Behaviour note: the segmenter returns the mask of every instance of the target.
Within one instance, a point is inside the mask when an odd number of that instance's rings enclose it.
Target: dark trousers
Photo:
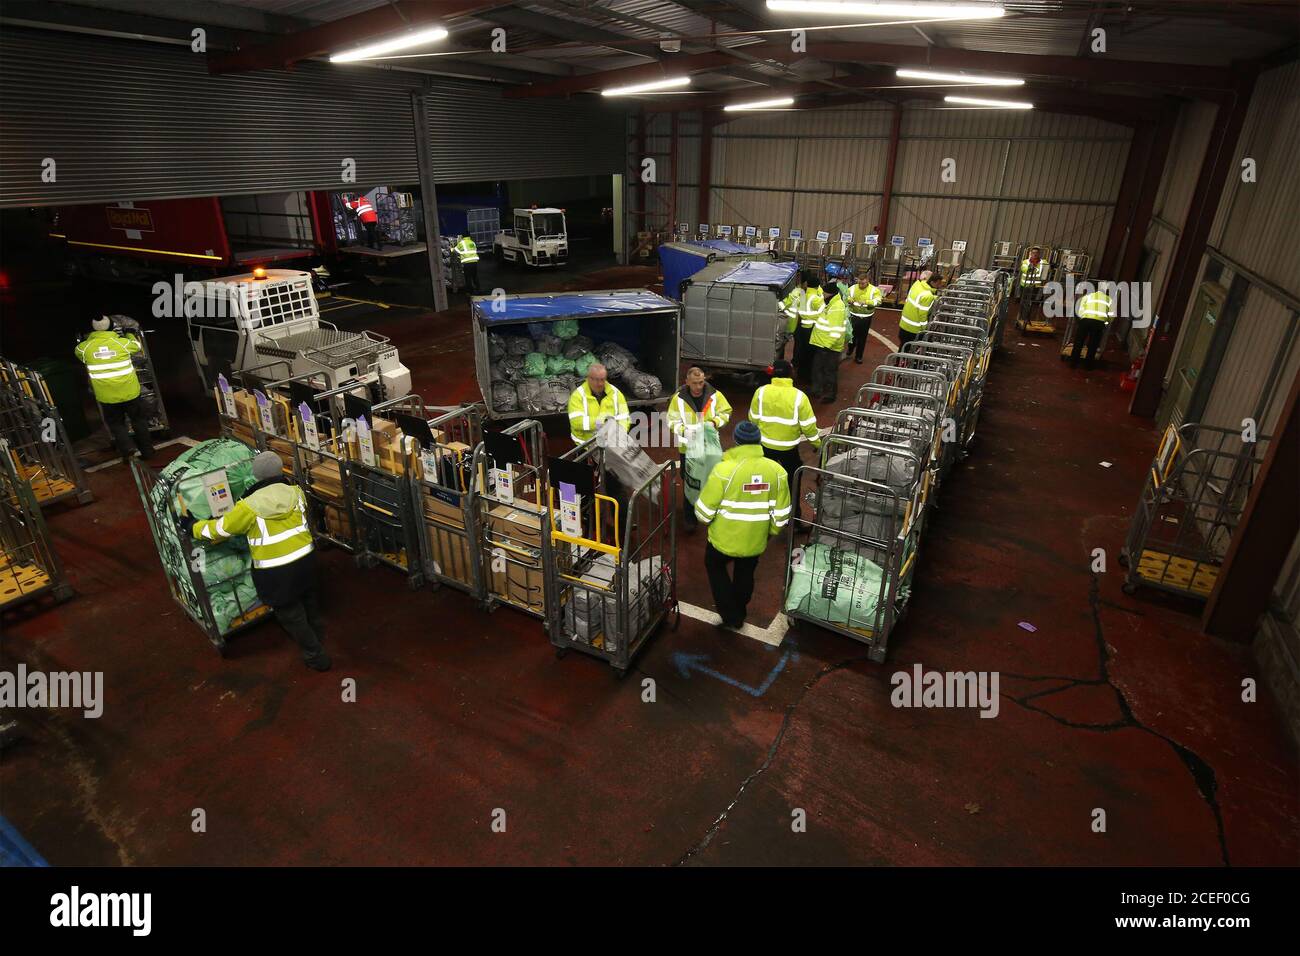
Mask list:
[[[708,542],[705,553],[705,567],[715,605],[724,625],[738,626],[744,622],[748,604],[752,597],[754,586],[754,576],[759,556],[738,558],[721,553]],[[728,571],[728,565],[734,562],[734,574]]]
[[[794,346],[793,363],[797,376],[805,380],[811,377],[811,357],[810,353],[812,348],[809,342],[812,330],[800,324],[796,328],[794,335]]]
[[[131,457],[137,449],[144,458],[150,458],[154,452],[149,426],[149,410],[142,396],[126,402],[118,403],[105,403],[100,406],[118,452],[124,457]],[[134,430],[134,440],[128,428],[128,418]]]
[[[1098,320],[1090,319],[1079,319],[1076,324],[1070,363],[1072,367],[1078,367],[1084,348],[1088,350],[1088,357],[1085,364],[1087,368],[1094,368],[1099,355],[1101,343],[1106,329],[1106,323]]]
[[[477,262],[462,264],[462,272],[464,276],[466,288],[469,294],[476,295],[480,294],[478,283],[478,266]]]
[[[378,236],[378,226],[377,222],[370,222],[362,221],[361,224],[365,232],[367,244],[378,251],[381,247]]]
[[[800,515],[799,494],[799,486],[796,471],[802,464],[801,450],[802,444],[793,448],[780,451],[764,447],[764,456],[769,459],[775,461],[785,469],[789,486],[793,508],[792,516],[796,518]]]
[[[898,333],[899,339],[899,346],[900,352],[904,345],[918,337],[920,333],[916,333],[905,330],[900,326]]]
[[[860,364],[863,359],[864,353],[872,322],[872,316],[862,318],[851,318],[854,343],[853,347],[855,361]]]
[[[299,646],[304,660],[308,663],[320,662],[328,658],[323,649],[324,630],[323,621],[320,615],[317,589],[313,587],[302,594],[298,600],[292,603],[273,607],[277,619]]]
[[[837,350],[833,350],[819,346],[810,346],[812,353],[812,392],[815,397],[825,401],[834,401],[838,388],[838,370],[842,354]]]

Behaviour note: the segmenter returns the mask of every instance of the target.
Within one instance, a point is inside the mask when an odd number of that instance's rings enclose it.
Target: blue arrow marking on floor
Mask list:
[[[711,676],[752,696],[759,697],[766,693],[792,657],[797,659],[797,655],[792,648],[784,652],[780,659],[757,689],[712,668],[703,663],[710,658],[705,654],[693,654],[679,651],[672,654],[672,662],[682,677],[689,679],[692,670]]]

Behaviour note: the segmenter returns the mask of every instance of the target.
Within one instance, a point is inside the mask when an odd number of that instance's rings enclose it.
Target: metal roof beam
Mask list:
[[[495,4],[466,0],[396,0],[389,4],[358,14],[308,28],[251,48],[225,53],[208,54],[209,73],[221,74],[285,68],[297,62],[415,27],[433,26],[455,16],[469,14]]]

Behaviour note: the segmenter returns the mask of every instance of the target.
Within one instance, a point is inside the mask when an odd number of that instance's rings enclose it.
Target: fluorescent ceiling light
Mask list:
[[[940,20],[985,19],[1002,17],[1006,11],[1000,6],[987,4],[932,2],[873,2],[869,0],[854,0],[850,2],[837,2],[833,0],[767,0],[767,8],[772,11],[838,15],[891,16],[924,18]]]
[[[438,27],[418,31],[332,55],[329,61],[336,63],[351,62],[364,59],[379,57],[389,53],[444,39],[449,35],[446,29]]]
[[[757,110],[792,106],[795,101],[793,97],[782,97],[772,99],[736,104],[726,105],[723,111],[734,111]]]
[[[1027,110],[1035,108],[1033,103],[1022,101],[1013,101],[949,95],[944,97],[944,102],[957,104],[998,108]]]
[[[602,96],[609,96],[630,95],[655,91],[688,85],[692,82],[690,76],[681,76],[602,90]]]
[[[919,79],[950,83],[977,85],[1004,86],[1024,86],[1025,80],[1018,78],[970,75],[957,73],[949,73],[918,69],[901,68],[896,71],[896,76],[900,78]]]

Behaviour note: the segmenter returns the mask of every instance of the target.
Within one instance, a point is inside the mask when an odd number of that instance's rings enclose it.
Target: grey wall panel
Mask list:
[[[891,120],[891,110],[887,108],[853,108],[848,109],[765,111],[739,117],[718,128],[717,133],[721,135],[751,135],[811,138],[821,137],[888,138]]]
[[[1091,250],[1095,256],[1103,246],[1113,211],[1113,207],[1042,202],[1008,202],[1003,203],[998,238],[1014,238],[1023,241]]]
[[[1126,141],[1131,137],[1126,127],[1093,119],[1039,111],[1017,112],[977,109],[915,108],[904,111],[901,129],[902,137],[936,136],[951,139],[967,137],[983,137],[1025,139],[1057,138],[1112,139]],[[1010,93],[1001,98],[1016,99],[1023,97]],[[1002,94],[987,94],[997,99]]]
[[[1129,144],[1116,141],[1012,140],[1008,157],[1005,195],[1020,198],[1052,198],[1107,202],[1112,203],[1118,193]]]
[[[805,194],[795,194],[794,212],[789,228],[802,228],[805,238],[815,238],[816,231],[823,230],[828,232],[834,241],[843,230],[853,232],[858,241],[875,226],[879,213],[880,197],[829,193],[819,194]]]
[[[711,191],[709,223],[752,224],[767,226],[776,225],[788,229],[794,195],[790,191],[729,189],[716,187]]]
[[[1220,366],[1202,419],[1206,424],[1239,429],[1243,418],[1256,416],[1261,433],[1270,434],[1276,423],[1289,386],[1300,367],[1300,349],[1295,332],[1296,317],[1294,312],[1256,287],[1251,288],[1233,327],[1232,335]]]
[[[790,189],[796,186],[795,171],[796,153],[804,145],[795,139],[753,139],[728,137],[714,142],[721,145],[722,162],[714,166],[712,181],[719,186],[761,186],[767,188]]]
[[[920,237],[932,238],[937,248],[950,248],[953,240],[967,241],[966,263],[979,266],[987,265],[997,215],[998,204],[994,201],[896,196],[892,205],[889,232],[906,236],[910,246]]]
[[[1005,152],[1004,142],[995,140],[931,139],[901,139],[896,173],[895,190],[901,193],[939,194],[945,196],[991,196],[996,194]],[[946,168],[953,169],[954,182],[943,181]],[[955,162],[951,167],[944,163],[948,158]]]
[[[626,113],[608,106],[598,97],[576,97],[565,100],[507,100],[498,86],[435,78],[427,93],[427,110],[434,175],[437,182],[464,182],[619,173],[624,170],[626,144]]]
[[[270,71],[231,76],[209,76],[204,57],[184,47],[8,28],[0,34],[0,205],[56,205],[123,200],[344,188],[341,163],[355,160],[358,185],[413,184],[417,177],[410,92],[417,82],[411,74],[304,63],[292,72]],[[47,156],[56,162],[57,181],[41,182],[41,163]]]
[[[1215,118],[1216,108],[1214,104],[1201,101],[1189,101],[1182,105],[1174,130],[1159,193],[1155,205],[1155,214],[1180,230],[1183,226]]]
[[[804,140],[799,143],[799,163],[796,184],[798,189],[821,190],[841,190],[845,192],[859,192],[878,191],[882,188],[887,161],[887,139],[866,139],[829,138]]]
[[[1220,206],[1211,240],[1224,254],[1294,296],[1300,297],[1300,243],[1297,239],[1296,225],[1300,210],[1300,177],[1297,173],[1297,158],[1300,154],[1300,62],[1266,72],[1259,79]],[[1254,159],[1256,182],[1248,183],[1242,181],[1242,159]]]

